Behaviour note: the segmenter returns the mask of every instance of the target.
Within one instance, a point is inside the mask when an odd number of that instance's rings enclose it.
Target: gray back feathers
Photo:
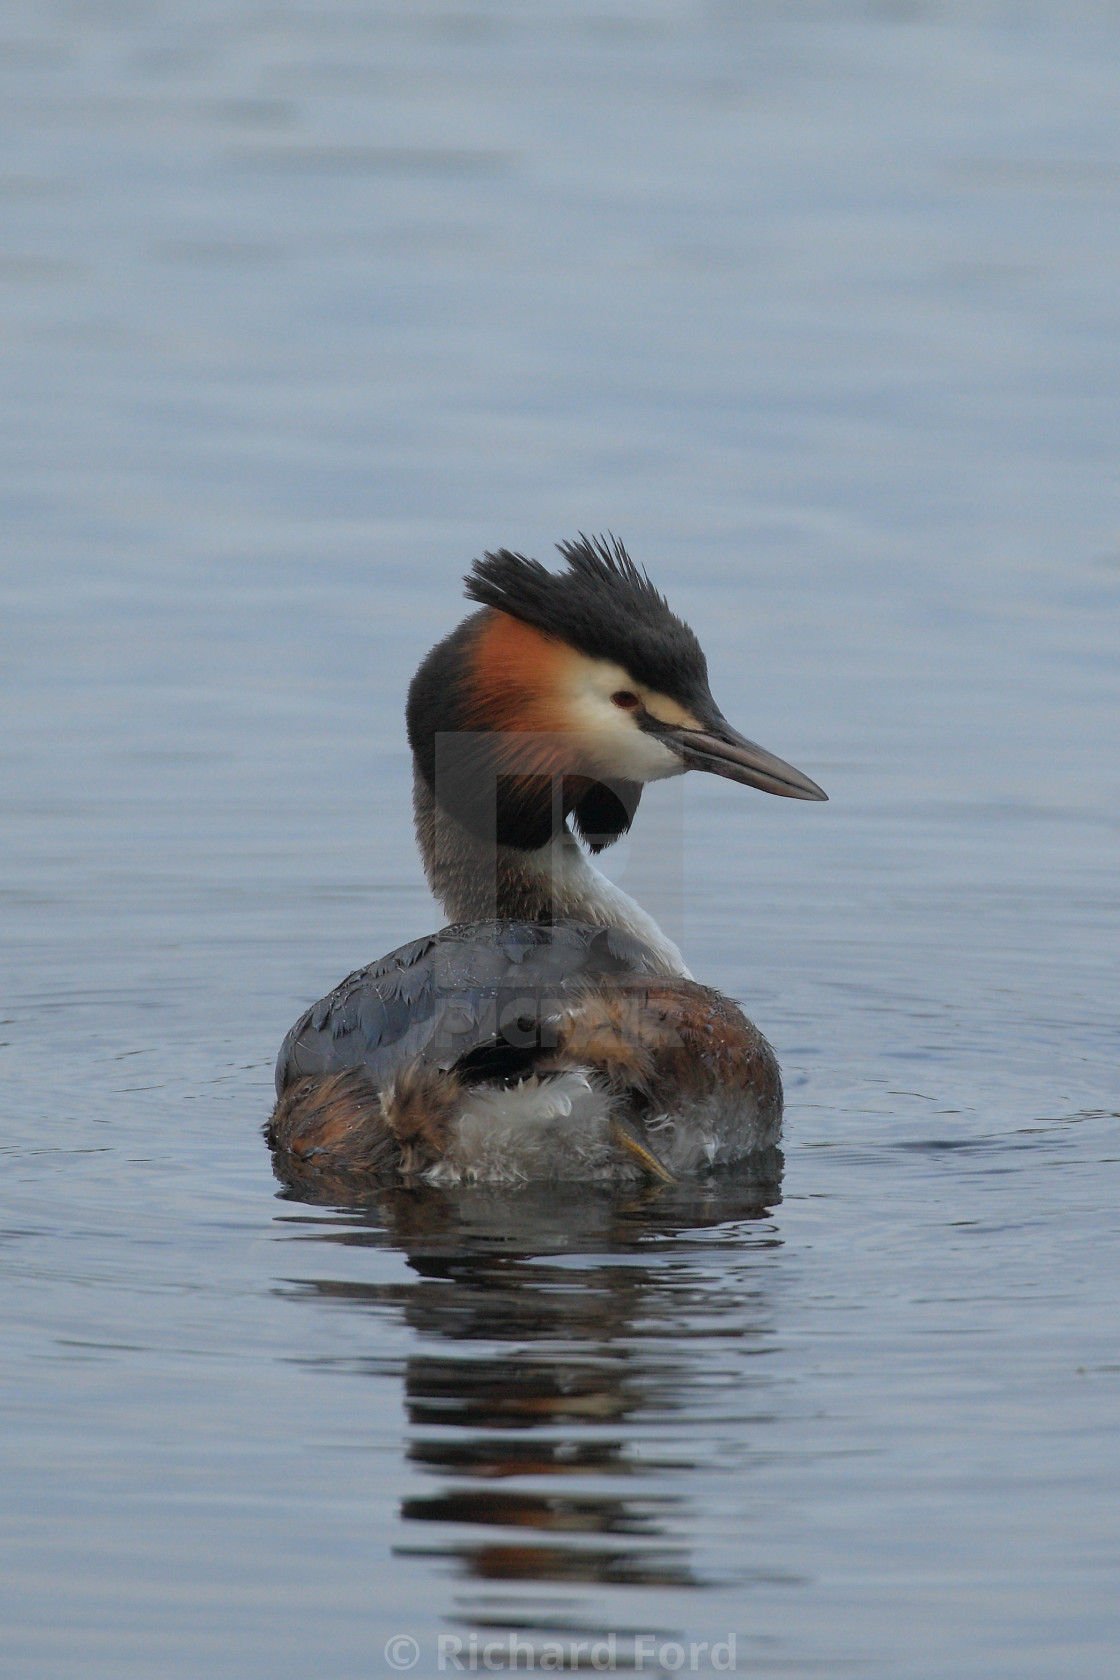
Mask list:
[[[285,1038],[276,1067],[277,1093],[296,1080],[363,1065],[380,1088],[389,1083],[400,1069],[410,1063],[484,1077],[525,1073],[548,1044],[547,1024],[568,997],[594,982],[627,976],[657,978],[663,973],[654,954],[641,942],[619,929],[574,923],[551,926],[512,920],[452,926],[402,947],[352,975],[304,1013]]]

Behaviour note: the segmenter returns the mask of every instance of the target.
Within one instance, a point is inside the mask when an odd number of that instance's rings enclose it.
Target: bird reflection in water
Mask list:
[[[781,1155],[772,1149],[745,1174],[715,1175],[704,1183],[624,1192],[560,1186],[523,1188],[515,1195],[487,1189],[385,1188],[374,1201],[328,1216],[316,1237],[347,1245],[391,1246],[404,1252],[418,1280],[405,1286],[318,1279],[294,1284],[300,1298],[395,1314],[425,1346],[442,1339],[448,1352],[413,1352],[404,1365],[404,1399],[409,1425],[408,1460],[420,1474],[443,1479],[439,1490],[403,1499],[397,1557],[451,1560],[478,1591],[448,1607],[440,1625],[516,1630],[543,1640],[561,1629],[601,1635],[619,1621],[577,1588],[696,1589],[710,1583],[691,1555],[688,1537],[697,1515],[691,1490],[699,1470],[712,1471],[713,1389],[727,1400],[729,1348],[740,1363],[734,1382],[736,1425],[756,1423],[759,1385],[741,1377],[743,1339],[761,1349],[770,1335],[763,1252],[780,1246],[768,1213],[780,1198]],[[715,1241],[736,1245],[735,1287],[729,1289],[726,1270],[694,1263]],[[533,1582],[554,1587],[546,1602],[524,1592]],[[497,1597],[481,1588],[509,1582],[510,1593]],[[626,1620],[635,1626],[634,1600],[627,1599]]]

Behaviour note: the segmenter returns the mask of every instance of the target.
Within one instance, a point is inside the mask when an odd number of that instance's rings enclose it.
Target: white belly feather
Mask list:
[[[424,1175],[431,1184],[445,1186],[464,1183],[510,1184],[545,1179],[603,1184],[636,1182],[644,1177],[641,1167],[611,1137],[611,1116],[618,1101],[600,1086],[591,1070],[569,1069],[543,1078],[531,1077],[512,1087],[477,1087],[468,1094],[453,1124],[451,1141],[443,1157]],[[688,1103],[672,1115],[661,1114],[644,1121],[644,1129],[657,1156],[673,1176],[684,1177],[706,1167],[730,1163],[777,1142],[778,1125],[763,1125],[755,1107],[742,1094],[720,1093],[700,1103]]]

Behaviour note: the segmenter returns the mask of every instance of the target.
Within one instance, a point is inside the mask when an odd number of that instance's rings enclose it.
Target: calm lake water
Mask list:
[[[22,1680],[371,1680],[418,1655],[412,1673],[438,1674],[440,1636],[504,1662],[510,1639],[643,1670],[880,1680],[1103,1680],[1120,1640],[1118,860],[1120,817],[1120,7],[1069,0],[750,0],[146,0],[8,0],[0,29],[0,352],[3,361],[2,864],[3,1131],[2,1672]],[[800,807],[697,776],[654,791],[616,870],[681,937],[695,973],[739,996],[777,1046],[789,1087],[783,1184],[720,1182],[655,1195],[391,1193],[362,1211],[280,1198],[261,1139],[277,1045],[300,1009],[351,969],[438,924],[412,844],[401,704],[412,668],[462,611],[458,581],[474,554],[502,544],[547,557],[556,538],[612,528],[699,630],[727,716],[826,785],[832,804]]]

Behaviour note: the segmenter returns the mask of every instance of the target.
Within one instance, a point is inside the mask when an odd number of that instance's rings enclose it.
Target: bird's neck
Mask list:
[[[653,949],[667,974],[689,976],[681,952],[637,903],[593,866],[566,826],[543,846],[531,850],[500,844],[475,836],[439,806],[423,773],[415,774],[414,809],[417,839],[429,885],[452,923],[505,919],[543,923],[578,922],[624,929]]]

